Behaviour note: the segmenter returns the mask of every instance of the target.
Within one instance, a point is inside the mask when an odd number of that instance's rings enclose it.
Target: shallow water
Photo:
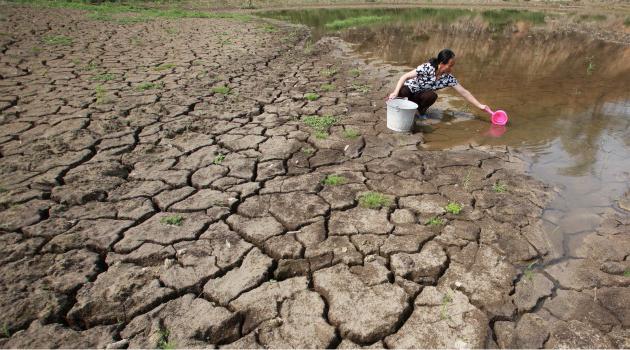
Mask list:
[[[615,206],[615,201],[629,188],[630,178],[630,47],[593,40],[577,35],[553,32],[553,16],[519,12],[500,12],[481,13],[464,10],[403,9],[387,10],[315,10],[271,13],[265,15],[303,23],[312,27],[315,40],[324,35],[335,35],[352,44],[356,53],[369,61],[405,67],[393,77],[392,86],[401,74],[424,62],[443,48],[450,47],[456,54],[455,77],[483,103],[508,112],[511,121],[505,129],[491,128],[488,116],[468,104],[451,89],[440,90],[439,105],[448,107],[433,108],[431,114],[440,119],[425,128],[426,147],[433,150],[471,144],[508,145],[531,154],[530,174],[561,189],[561,195],[547,210],[561,215],[545,215],[560,227],[555,231],[560,235],[588,230],[597,225],[600,219],[595,214]],[[334,31],[327,29],[334,20],[372,16],[371,24]],[[584,220],[583,228],[572,227],[578,217]]]

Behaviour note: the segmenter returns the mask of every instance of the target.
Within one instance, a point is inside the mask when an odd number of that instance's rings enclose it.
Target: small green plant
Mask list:
[[[462,208],[461,204],[454,202],[449,202],[444,209],[447,211],[445,212],[451,213],[456,215],[460,213],[462,209]]]
[[[102,21],[113,21],[113,17],[109,14],[100,11],[96,11],[87,15],[88,18],[93,20]]]
[[[630,277],[630,270],[625,270],[623,275],[625,276],[623,277]]]
[[[220,165],[223,161],[225,159],[225,155],[221,153],[219,153],[213,160],[213,164],[218,165]]]
[[[532,262],[525,268],[523,273],[523,277],[528,280],[531,281],[533,280],[534,273],[533,268],[535,264],[535,262]]]
[[[180,215],[174,215],[170,216],[166,216],[160,219],[160,223],[175,226],[181,226],[184,220],[184,218]]]
[[[321,74],[326,77],[331,77],[337,74],[338,73],[338,69],[334,67],[330,67],[332,68],[328,68],[321,70]]]
[[[265,24],[262,28],[263,31],[269,33],[277,32],[278,31],[276,27],[270,24]]]
[[[11,336],[9,328],[7,324],[5,323],[4,322],[1,331],[2,335],[6,338],[9,338]]]
[[[307,40],[304,46],[304,50],[303,51],[305,55],[309,55],[313,53],[313,44],[311,39]]]
[[[374,192],[369,192],[362,194],[359,198],[359,205],[364,208],[377,209],[383,207],[388,207],[392,203],[391,199],[382,194]]]
[[[98,74],[92,77],[91,80],[99,81],[104,82],[110,81],[115,79],[116,77],[117,76],[111,73],[101,73],[103,74]]]
[[[307,155],[311,156],[310,155],[314,154],[315,150],[316,149],[309,147],[305,147],[307,148],[302,148],[302,152],[306,155]]]
[[[175,349],[175,344],[174,344],[168,340],[170,333],[167,329],[163,328],[158,331],[159,338],[157,344],[157,348],[160,349],[166,350]]]
[[[626,27],[630,27],[630,17],[626,17],[624,21],[624,26]]]
[[[161,88],[163,87],[163,83],[156,83],[148,82],[144,82],[139,85],[136,88],[137,91],[144,91],[148,90]]]
[[[5,188],[3,187],[2,187],[0,187],[0,193],[4,193],[9,191]]]
[[[493,191],[497,193],[505,193],[507,190],[507,185],[502,183],[499,181],[497,181],[493,186]]]
[[[325,185],[334,186],[345,184],[348,181],[345,177],[337,175],[329,175],[321,182]]]
[[[345,129],[343,133],[343,136],[348,139],[354,139],[358,138],[361,134],[357,131],[352,129]]]
[[[443,320],[450,319],[450,315],[448,315],[447,310],[449,304],[453,301],[452,296],[448,293],[447,293],[443,296],[442,301],[440,313],[440,318]]]
[[[178,29],[176,28],[166,28],[165,30],[167,34],[174,35],[178,33]]]
[[[353,68],[349,70],[349,75],[356,78],[357,76],[358,78],[361,74],[360,70],[357,68]]]
[[[332,30],[338,30],[353,27],[364,26],[372,24],[389,20],[392,17],[388,16],[382,16],[370,15],[368,16],[351,17],[344,19],[339,19],[325,24],[325,28]]]
[[[162,71],[171,69],[175,67],[175,64],[171,64],[169,63],[167,64],[162,64],[154,68],[155,71]]]
[[[48,45],[52,45],[67,46],[72,45],[73,41],[73,39],[69,37],[61,35],[56,35],[58,36],[47,36],[43,38],[44,43]]]
[[[432,218],[427,221],[426,221],[425,225],[432,226],[439,226],[443,225],[445,221],[442,218],[438,217],[432,217]]]
[[[315,101],[320,98],[320,95],[317,94],[313,92],[309,92],[304,95],[304,98],[310,101]]]
[[[595,69],[595,65],[593,62],[593,56],[589,56],[586,60],[587,60],[587,66],[586,71],[587,75],[591,75]]]
[[[38,54],[42,52],[42,48],[37,46],[33,47],[32,46],[31,50],[33,54]]]
[[[469,189],[471,177],[471,170],[470,168],[464,178],[463,183],[463,187],[466,191]]]
[[[313,128],[318,131],[326,131],[333,125],[337,122],[336,118],[332,116],[306,116],[301,120],[308,126]]]
[[[363,94],[365,94],[369,92],[370,91],[370,87],[368,85],[364,84],[357,84],[355,83],[350,86],[352,89]]]
[[[327,139],[329,135],[328,132],[324,131],[318,131],[320,130],[316,131],[315,130],[314,136],[318,139]]]
[[[96,102],[100,104],[101,103],[105,103],[107,99],[106,98],[106,89],[101,85],[97,85],[95,88],[96,98]]]
[[[226,95],[230,93],[231,89],[229,87],[223,86],[217,86],[212,88],[212,92],[218,94]]]
[[[323,84],[320,88],[321,91],[326,92],[330,92],[334,90],[335,88],[336,87],[332,84]]]

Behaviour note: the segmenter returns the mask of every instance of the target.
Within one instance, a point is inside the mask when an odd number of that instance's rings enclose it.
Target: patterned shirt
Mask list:
[[[412,93],[422,92],[431,90],[432,91],[454,86],[459,84],[456,78],[450,74],[444,74],[438,79],[436,79],[436,69],[428,62],[417,67],[416,70],[417,75],[416,77],[405,81],[404,85],[408,87]]]

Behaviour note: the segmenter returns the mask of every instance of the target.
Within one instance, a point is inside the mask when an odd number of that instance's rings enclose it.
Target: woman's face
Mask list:
[[[455,58],[451,58],[448,62],[447,64],[440,63],[438,66],[439,70],[444,73],[451,73],[453,68],[455,64]]]

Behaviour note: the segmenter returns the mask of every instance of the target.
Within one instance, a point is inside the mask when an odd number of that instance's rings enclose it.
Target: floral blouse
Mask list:
[[[404,82],[404,85],[408,87],[412,93],[427,91],[431,90],[432,91],[454,86],[459,84],[456,78],[450,74],[444,74],[440,77],[436,79],[436,69],[428,62],[421,65],[416,68],[417,76]]]

